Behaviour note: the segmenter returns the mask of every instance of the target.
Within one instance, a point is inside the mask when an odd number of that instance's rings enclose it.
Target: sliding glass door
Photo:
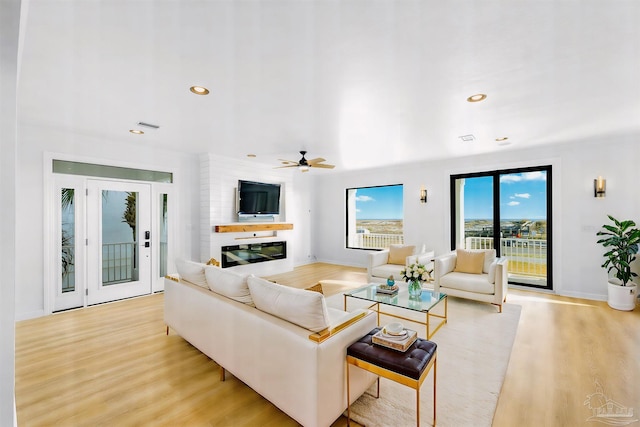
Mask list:
[[[482,249],[495,248],[499,255],[509,257],[509,283],[552,289],[551,270],[551,166],[538,167],[492,171],[451,176],[451,199],[452,203],[451,218],[452,229],[451,238],[451,248]]]

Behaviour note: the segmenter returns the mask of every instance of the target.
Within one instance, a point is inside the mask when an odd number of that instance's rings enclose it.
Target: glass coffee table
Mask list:
[[[368,301],[372,303],[368,308],[377,311],[377,322],[380,327],[380,314],[417,323],[426,326],[426,338],[429,339],[447,322],[447,295],[443,293],[438,293],[424,288],[420,297],[410,297],[408,293],[407,286],[400,284],[398,294],[392,295],[377,292],[377,288],[378,284],[370,284],[363,287],[344,293],[344,310],[347,311],[347,304],[348,298],[353,298]],[[408,316],[411,312],[425,314],[424,322],[419,319],[407,317],[401,314],[389,312],[386,307],[393,307],[402,309],[398,311],[409,310],[406,315]],[[444,300],[444,315],[433,313],[433,309],[441,303]],[[431,330],[431,320],[432,316],[441,320],[433,330]]]

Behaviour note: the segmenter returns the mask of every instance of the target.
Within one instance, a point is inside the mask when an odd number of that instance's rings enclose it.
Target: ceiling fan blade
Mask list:
[[[297,161],[293,161],[284,159],[277,159],[284,164],[296,164],[297,166],[298,162]]]
[[[312,167],[317,168],[324,168],[331,169],[335,168],[335,165],[319,163],[312,165]]]
[[[298,166],[297,162],[296,164],[292,164],[280,166],[278,167],[274,167],[274,169],[283,168],[287,168],[298,167]]]
[[[317,163],[320,163],[326,161],[324,158],[314,158],[316,159],[307,160],[307,162],[309,165],[313,165]]]

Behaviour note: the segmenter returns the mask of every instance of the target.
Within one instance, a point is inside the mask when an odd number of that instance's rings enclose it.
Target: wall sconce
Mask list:
[[[425,185],[422,185],[420,191],[420,202],[423,203],[427,203],[427,191],[424,186]]]
[[[606,189],[606,180],[600,176],[598,176],[598,178],[594,180],[594,197],[598,198],[602,198],[605,197]]]

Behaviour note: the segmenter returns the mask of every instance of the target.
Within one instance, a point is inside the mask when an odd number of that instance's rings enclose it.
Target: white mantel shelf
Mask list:
[[[293,230],[293,224],[289,223],[234,223],[230,224],[216,225],[214,227],[214,231],[218,233],[241,232],[270,231],[285,230]]]

